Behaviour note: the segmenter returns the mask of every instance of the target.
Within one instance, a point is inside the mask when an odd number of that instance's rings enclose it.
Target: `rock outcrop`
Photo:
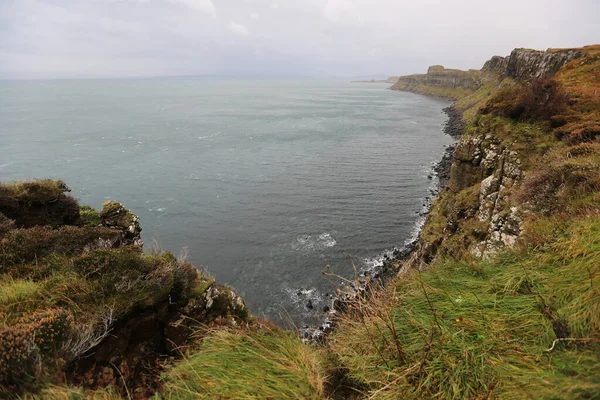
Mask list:
[[[585,53],[579,49],[550,49],[546,51],[542,51],[518,48],[512,51],[510,55],[506,57],[494,56],[483,65],[482,72],[487,73],[494,73],[504,78],[510,78],[520,81],[529,81],[546,78],[552,76],[563,66],[577,58],[583,57]]]
[[[141,233],[142,229],[139,221],[139,217],[128,210],[120,203],[116,201],[110,200],[103,204],[103,207],[99,214],[103,226],[115,229],[121,232],[121,245],[133,245],[141,247],[143,246],[143,242],[141,238]]]

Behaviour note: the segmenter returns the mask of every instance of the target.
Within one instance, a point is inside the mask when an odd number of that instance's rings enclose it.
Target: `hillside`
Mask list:
[[[453,153],[448,183],[434,202],[410,259],[393,261],[398,274],[385,285],[370,281],[363,292],[342,291],[335,316],[336,328],[322,345],[303,344],[294,334],[248,314],[243,301],[230,288],[220,285],[180,257],[164,252],[142,252],[139,219],[117,202],[107,202],[100,212],[76,203],[63,182],[46,181],[0,184],[0,397],[56,399],[97,398],[213,399],[276,398],[298,399],[347,398],[538,398],[557,399],[600,397],[600,90],[600,44],[579,49],[515,50],[507,57],[494,57],[479,70],[461,71],[432,66],[426,74],[398,78],[392,89],[455,99],[453,110],[462,117],[453,128],[462,132]]]

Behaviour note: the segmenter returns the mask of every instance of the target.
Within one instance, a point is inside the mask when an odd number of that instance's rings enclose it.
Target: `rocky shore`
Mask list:
[[[385,285],[388,280],[398,273],[403,261],[408,260],[413,253],[420,236],[420,231],[416,237],[412,238],[404,244],[383,255],[382,263],[362,271],[350,282],[341,282],[336,294],[328,295],[328,304],[322,309],[315,309],[310,299],[306,304],[306,308],[315,312],[324,314],[324,319],[322,323],[316,326],[305,325],[299,329],[300,336],[305,343],[325,343],[328,334],[334,330],[337,324],[337,316],[351,304],[356,302],[368,295],[373,287]],[[433,167],[428,179],[437,178],[437,183],[424,200],[424,208],[419,213],[419,218],[424,220],[428,214],[434,199],[447,185],[450,180],[450,171],[456,144],[447,147],[442,157]],[[462,118],[462,112],[451,105],[443,109],[448,118],[442,131],[457,141],[464,131],[465,124]]]

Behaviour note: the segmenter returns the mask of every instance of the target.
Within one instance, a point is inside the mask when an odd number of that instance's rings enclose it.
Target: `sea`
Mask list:
[[[423,220],[423,212],[437,181],[431,169],[454,139],[443,133],[445,101],[392,90],[384,83],[352,83],[344,79],[227,79],[186,77],[143,79],[17,81],[0,81],[0,180],[9,181],[51,178],[64,180],[81,203],[100,209],[104,201],[115,198],[140,217],[146,251],[162,250],[185,255],[198,268],[229,285],[243,297],[252,313],[291,327],[314,323],[323,317],[332,296],[342,281],[381,264],[383,255],[413,240]]]

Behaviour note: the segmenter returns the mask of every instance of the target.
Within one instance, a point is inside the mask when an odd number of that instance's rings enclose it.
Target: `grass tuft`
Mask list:
[[[264,327],[255,331],[237,330],[218,330],[210,332],[202,341],[200,350],[176,365],[165,374],[162,395],[163,399],[207,399],[220,398],[243,399],[318,399],[323,398],[324,377],[320,371],[320,362],[315,350],[300,342],[292,333],[273,328]]]

